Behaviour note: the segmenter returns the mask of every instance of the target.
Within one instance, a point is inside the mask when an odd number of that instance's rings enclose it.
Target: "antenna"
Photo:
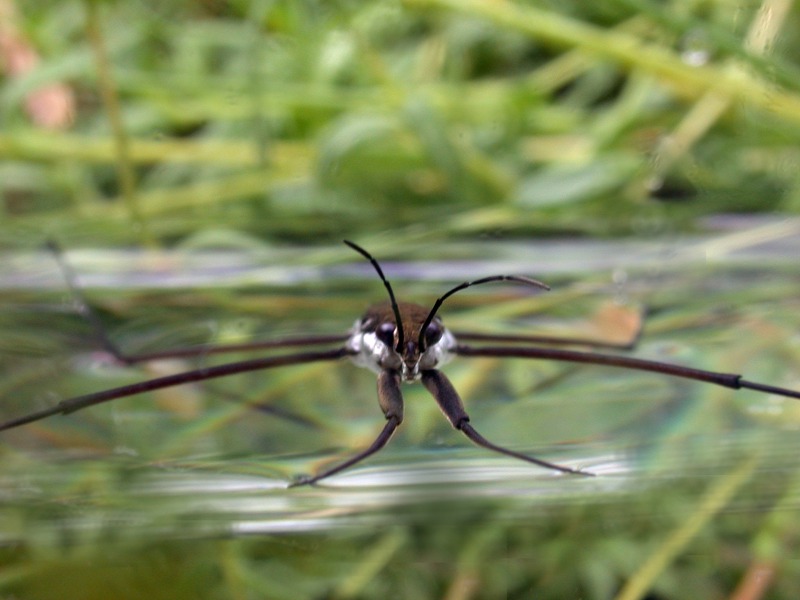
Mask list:
[[[348,240],[342,240],[345,244],[362,255],[370,262],[377,272],[387,291],[390,299],[391,305],[396,321],[398,333],[398,343],[395,349],[398,353],[402,353],[402,349],[405,343],[403,326],[398,305],[390,283],[386,278],[377,260],[370,255],[366,250],[353,242]],[[426,321],[426,327],[430,320]]]
[[[457,292],[472,286],[498,281],[509,281],[516,282],[546,290],[550,290],[550,287],[539,281],[528,277],[509,275],[497,275],[483,278],[474,281],[464,282],[454,287],[437,299],[423,324],[419,334],[418,345],[421,351],[425,351],[424,340],[426,331],[441,306],[445,300]]]

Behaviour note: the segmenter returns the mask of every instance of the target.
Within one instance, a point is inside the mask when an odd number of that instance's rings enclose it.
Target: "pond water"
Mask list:
[[[473,597],[460,587],[480,579],[484,597],[526,597],[537,581],[549,580],[546,597],[570,597],[580,584],[602,595],[649,560],[638,541],[659,557],[660,543],[692,521],[715,524],[688,532],[684,544],[694,544],[684,560],[714,564],[715,538],[739,527],[745,540],[777,515],[796,514],[800,498],[794,475],[800,443],[800,403],[754,392],[731,390],[631,371],[535,361],[460,358],[444,368],[466,402],[476,429],[496,443],[560,464],[592,471],[597,477],[561,475],[475,447],[449,426],[421,385],[405,385],[406,421],[386,450],[317,486],[288,487],[297,474],[317,472],[368,445],[383,425],[372,373],[343,361],[253,373],[116,401],[0,433],[0,544],[9,557],[0,585],[17,597],[410,597],[435,588],[441,597]],[[740,374],[756,381],[800,389],[800,306],[796,260],[800,238],[796,221],[753,221],[708,236],[667,240],[492,242],[421,245],[407,258],[374,250],[400,299],[427,304],[462,280],[500,273],[524,274],[544,280],[554,289],[544,294],[504,283],[477,287],[450,298],[440,313],[450,328],[626,340],[644,322],[635,355]],[[132,352],[298,334],[345,333],[363,309],[386,293],[368,263],[346,249],[294,248],[268,253],[111,253],[83,250],[66,254],[116,344]],[[124,367],[111,360],[76,309],[50,256],[43,253],[8,256],[3,263],[2,419],[69,397],[224,360],[209,356]],[[654,589],[675,584],[668,578],[650,583]]]

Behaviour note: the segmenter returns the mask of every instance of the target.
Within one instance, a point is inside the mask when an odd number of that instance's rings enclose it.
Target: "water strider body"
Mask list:
[[[424,347],[421,347],[415,333],[421,330],[430,310],[418,304],[399,302],[398,307],[403,321],[405,345],[400,352],[396,352],[397,340],[395,319],[391,303],[388,301],[369,308],[355,324],[345,346],[352,352],[351,358],[355,364],[368,368],[378,373],[385,369],[398,371],[404,381],[411,382],[419,380],[423,371],[439,367],[454,358],[452,352],[456,346],[456,339],[450,331],[446,329],[438,316],[431,321],[424,334]]]

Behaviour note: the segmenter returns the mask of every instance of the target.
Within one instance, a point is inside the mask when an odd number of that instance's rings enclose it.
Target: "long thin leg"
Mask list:
[[[296,480],[290,487],[313,484],[323,479],[340,472],[362,461],[382,449],[388,442],[397,428],[403,421],[403,400],[400,385],[400,375],[395,371],[383,370],[378,377],[378,395],[379,403],[387,421],[383,429],[370,446],[349,459],[337,465],[310,477],[302,477]]]
[[[499,453],[550,469],[573,474],[593,476],[591,473],[559,465],[520,453],[497,445],[487,440],[475,430],[469,422],[469,417],[457,392],[447,377],[437,370],[422,371],[422,382],[432,395],[454,428],[461,431],[472,441],[478,445]]]
[[[584,352],[562,349],[530,347],[525,348],[496,346],[473,347],[459,344],[452,352],[461,356],[540,359],[579,363],[593,364],[653,372],[681,378],[697,380],[733,389],[748,389],[800,399],[800,391],[793,390],[751,381],[743,378],[741,375],[709,371],[656,361],[631,357]]]
[[[143,362],[168,358],[190,358],[218,354],[282,348],[315,346],[343,343],[348,336],[342,335],[290,336],[264,341],[217,345],[206,344],[185,348],[180,348],[148,353],[129,354],[125,352],[111,339],[100,317],[81,289],[75,271],[64,257],[63,250],[52,240],[46,244],[55,258],[74,301],[77,311],[91,326],[94,334],[102,347],[120,363],[130,365]]]
[[[345,347],[315,352],[306,352],[254,359],[212,366],[161,377],[64,400],[49,408],[13,419],[0,424],[0,431],[17,427],[58,414],[68,414],[92,406],[116,399],[182,384],[213,379],[221,377],[264,369],[340,359],[351,354]]]
[[[628,350],[634,348],[638,340],[638,334],[628,341],[622,342],[607,342],[585,338],[569,338],[552,336],[532,335],[494,334],[466,331],[454,331],[453,334],[457,340],[463,340],[467,341],[519,343],[553,345],[588,346],[586,347]]]
[[[116,345],[103,344],[104,348],[122,363],[130,365],[138,363],[169,358],[194,358],[220,354],[295,347],[319,346],[333,344],[342,344],[348,337],[343,335],[321,335],[317,336],[302,336],[277,338],[270,340],[218,345],[205,344],[184,348],[179,348],[147,353],[127,354],[120,351]],[[111,348],[117,348],[112,352]]]

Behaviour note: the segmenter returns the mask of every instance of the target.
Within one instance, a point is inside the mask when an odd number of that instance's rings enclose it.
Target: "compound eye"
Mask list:
[[[380,325],[376,330],[376,337],[383,343],[388,347],[392,348],[394,341],[395,325],[390,322],[385,322]]]
[[[427,348],[428,348],[436,344],[442,337],[444,332],[444,328],[441,324],[434,321],[430,323],[426,329],[424,337],[425,344]]]

